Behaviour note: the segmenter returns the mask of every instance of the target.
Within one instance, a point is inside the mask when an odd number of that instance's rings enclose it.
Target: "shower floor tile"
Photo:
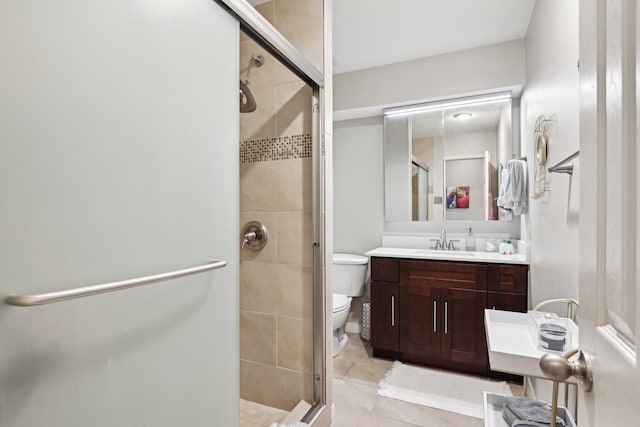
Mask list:
[[[288,412],[280,409],[274,408],[242,399],[240,401],[240,427],[269,427],[274,422],[281,422],[288,414]]]

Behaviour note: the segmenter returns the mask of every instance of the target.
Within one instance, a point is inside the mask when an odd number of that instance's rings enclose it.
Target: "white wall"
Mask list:
[[[495,131],[485,131],[483,132],[470,132],[445,135],[444,148],[444,156],[484,155],[484,151],[488,151],[494,164],[496,155],[497,135]]]
[[[384,222],[383,205],[383,121],[381,116],[334,123],[333,134],[334,138],[333,151],[334,186],[333,190],[334,198],[334,252],[363,253],[380,245]]]
[[[569,1],[539,0],[536,4],[526,39],[527,53],[527,82],[521,101],[522,137],[522,152],[528,156],[530,183],[533,183],[535,165],[534,144],[534,126],[537,116],[542,115],[553,119],[549,124],[548,161],[547,167],[556,163],[579,149],[578,82],[578,4],[576,0]],[[522,235],[527,236],[531,244],[531,254],[532,304],[555,297],[578,297],[578,195],[579,167],[575,168],[573,175],[561,174],[548,174],[549,190],[541,200],[530,200],[530,211]],[[578,167],[579,158],[573,162]]]
[[[522,138],[522,153],[528,155],[529,177],[533,179],[535,162],[533,137],[536,118],[542,114],[553,119],[549,124],[548,162],[547,167],[556,163],[579,149],[578,69],[578,1],[537,0],[526,38],[527,60],[527,81],[521,102]],[[549,192],[540,200],[530,200],[530,211],[523,223],[522,235],[530,241],[531,258],[530,275],[530,297],[532,305],[549,298],[578,297],[578,225],[579,215],[578,184],[580,175],[579,158],[574,161],[574,175],[549,174]],[[550,381],[534,381],[534,390],[537,397],[545,399],[549,397]]]
[[[341,74],[334,76],[334,115],[336,120],[341,120],[380,114],[383,106],[402,105],[457,96],[485,93],[487,91],[514,90],[518,95],[525,80],[525,52],[523,39],[480,48],[467,50]]]
[[[518,147],[518,141],[511,130],[514,122],[510,113],[512,109],[506,106],[502,111],[500,117],[497,130],[497,152],[494,158],[492,156],[492,163],[497,167],[501,163],[505,164],[510,159],[515,147]],[[519,113],[519,107],[516,111]],[[516,114],[515,110],[512,114]],[[515,122],[519,124],[519,120]]]

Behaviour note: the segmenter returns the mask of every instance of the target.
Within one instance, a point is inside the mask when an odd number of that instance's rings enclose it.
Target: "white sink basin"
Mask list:
[[[535,339],[537,332],[535,323],[528,313],[523,313],[485,309],[485,321],[487,342],[490,365],[492,370],[528,376],[546,378],[544,374],[539,367],[539,359],[546,353],[538,349]],[[567,351],[578,347],[578,328],[571,320],[567,320],[571,334],[571,345],[567,346]],[[571,380],[567,382],[575,382]]]

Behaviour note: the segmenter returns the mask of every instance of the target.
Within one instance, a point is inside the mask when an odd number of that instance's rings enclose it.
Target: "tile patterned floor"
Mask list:
[[[348,345],[341,354],[333,359],[334,376],[333,381],[333,388],[336,416],[331,427],[481,427],[484,423],[478,419],[454,413],[413,404],[377,395],[377,384],[391,367],[394,361],[372,358],[370,345],[360,339],[359,335],[350,333]],[[241,400],[240,409],[240,427],[268,427],[274,422],[281,422],[289,414],[285,411],[252,402]],[[513,395],[522,395],[522,386],[518,384],[510,384]]]
[[[336,407],[336,415],[332,427],[425,427],[430,426],[447,427],[451,426],[460,427],[482,426],[484,421],[454,413],[426,407],[384,397],[377,396],[377,384],[391,367],[394,362],[371,357],[371,345],[362,341],[357,334],[349,334],[349,343],[343,352],[334,359],[334,400]],[[518,384],[511,384],[513,395],[522,395],[522,387]]]

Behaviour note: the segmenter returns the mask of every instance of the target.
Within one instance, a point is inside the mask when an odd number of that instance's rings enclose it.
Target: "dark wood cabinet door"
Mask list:
[[[528,275],[528,266],[524,265],[488,265],[488,291],[514,293],[527,293]]]
[[[441,294],[443,318],[441,353],[442,358],[455,364],[464,364],[466,370],[484,374],[487,368],[487,352],[484,321],[484,312],[487,302],[487,293],[483,291],[477,291],[462,289],[442,289]]]
[[[390,283],[371,282],[371,345],[375,349],[397,352],[399,349],[399,324],[398,317],[399,301],[398,284]]]
[[[440,295],[440,289],[422,285],[400,284],[400,351],[411,360],[411,355],[423,358],[440,358],[440,345],[443,314],[439,303]]]
[[[499,310],[518,312],[527,312],[528,305],[527,294],[497,292],[496,292],[489,291],[488,294],[487,308]]]

